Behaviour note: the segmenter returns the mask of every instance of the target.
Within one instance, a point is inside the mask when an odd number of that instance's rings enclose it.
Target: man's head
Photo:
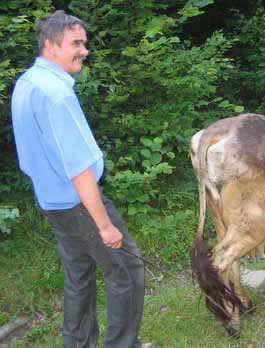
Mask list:
[[[82,62],[89,53],[85,46],[86,42],[87,42],[86,27],[84,22],[76,17],[64,13],[64,11],[56,11],[55,13],[40,20],[37,25],[37,35],[40,55],[58,65],[70,74],[74,74],[80,71],[82,67]]]

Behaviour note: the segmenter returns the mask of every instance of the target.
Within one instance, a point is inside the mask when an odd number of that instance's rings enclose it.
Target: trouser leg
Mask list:
[[[143,262],[137,258],[128,254],[122,250],[107,248],[107,252],[111,255],[104,261],[98,260],[104,270],[104,276],[107,287],[108,307],[108,325],[105,337],[104,348],[136,348],[140,346],[138,338],[138,333],[143,311],[144,289],[144,269]],[[139,251],[134,241],[129,236],[126,226],[111,201],[107,199],[103,196],[103,201],[110,217],[114,225],[122,232],[124,237],[123,244],[126,249],[139,256],[141,256]]]
[[[96,226],[93,222],[95,228],[90,228],[90,237],[88,242],[89,254],[103,270],[107,291],[107,305],[108,323],[104,343],[104,348],[136,348],[140,347],[140,342],[137,338],[143,310],[144,292],[144,266],[142,261],[136,257],[130,255],[123,250],[110,248],[105,246],[100,237]],[[109,216],[112,222],[120,231],[123,235],[123,244],[125,248],[140,257],[140,253],[135,243],[129,235],[125,224],[111,201],[102,195],[102,199]],[[91,225],[91,218],[85,209],[81,207],[82,221],[79,228],[82,235],[86,235],[87,226]]]
[[[144,290],[144,269],[143,262],[137,258],[128,254],[122,250],[109,248],[104,245],[93,220],[81,203],[69,213],[61,214],[65,218],[58,217],[54,219],[48,218],[53,226],[59,242],[59,250],[65,273],[65,317],[63,333],[64,341],[64,348],[95,348],[98,332],[95,309],[95,262],[103,268],[107,290],[108,306],[108,323],[104,343],[104,348],[137,348],[141,346],[137,337],[143,310]],[[123,221],[111,201],[102,196],[103,201],[113,224],[120,230],[124,237],[124,247],[135,254],[141,256],[135,243],[130,237]]]
[[[82,237],[79,224],[79,207],[60,212],[52,212],[42,211],[47,220],[52,226],[58,241],[58,251],[64,270],[64,313],[63,336],[63,348],[96,348],[99,332],[96,315],[96,262],[89,254],[89,249],[87,244],[89,233],[89,226],[87,226],[87,235]]]
[[[84,252],[83,247],[80,242],[68,243],[63,240],[59,240],[58,245],[59,254],[64,268],[64,313],[63,336],[63,348],[96,348],[99,332],[96,315],[96,265],[94,260]]]

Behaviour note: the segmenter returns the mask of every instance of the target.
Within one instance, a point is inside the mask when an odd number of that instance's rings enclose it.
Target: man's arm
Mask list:
[[[79,196],[81,201],[88,211],[94,220],[96,224],[99,229],[99,232],[104,244],[110,247],[115,248],[120,248],[122,245],[122,241],[123,237],[119,230],[113,225],[109,217],[102,201],[94,174],[88,169],[71,180]]]

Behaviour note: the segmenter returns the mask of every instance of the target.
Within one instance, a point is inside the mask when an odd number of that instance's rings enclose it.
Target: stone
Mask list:
[[[241,269],[241,279],[243,284],[249,286],[253,288],[257,288],[264,284],[265,280],[265,270],[260,270],[256,271],[247,269],[243,269],[242,271]]]

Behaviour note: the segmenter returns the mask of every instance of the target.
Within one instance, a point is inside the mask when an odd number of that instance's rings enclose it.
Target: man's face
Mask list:
[[[61,44],[59,45],[55,43],[49,43],[51,49],[52,55],[52,61],[58,65],[70,74],[74,74],[80,72],[82,68],[82,62],[86,57],[89,53],[85,46],[87,40],[87,36],[85,30],[81,26],[77,25],[70,29],[65,31]]]

